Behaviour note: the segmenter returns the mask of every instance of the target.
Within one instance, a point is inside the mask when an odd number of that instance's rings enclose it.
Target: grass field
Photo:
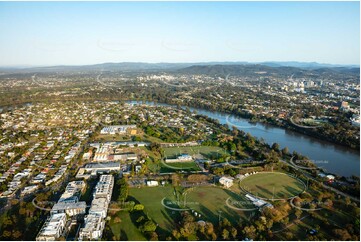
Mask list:
[[[258,196],[262,198],[273,199],[271,198],[278,199],[286,199],[297,195],[301,193],[305,188],[304,184],[298,180],[284,173],[275,172],[273,173],[265,173],[261,172],[247,177],[240,181],[240,185],[244,190],[254,195]]]
[[[164,197],[176,200],[175,199],[173,187],[169,186],[165,187],[154,187],[134,188],[130,188],[129,193],[130,199],[137,201],[145,206],[145,213],[149,215],[159,226],[159,227],[163,229],[171,232],[174,227],[174,216],[179,216],[179,213],[172,214],[172,211],[169,210],[162,206],[161,202]]]
[[[247,202],[245,198],[225,189],[214,187],[198,187],[191,191],[188,191],[186,196],[182,196],[179,192],[175,193],[179,195],[179,203],[186,201],[186,207],[193,209],[202,215],[201,219],[218,223],[219,215],[223,218],[229,219],[232,223],[236,224],[240,218],[246,219],[246,217],[250,215],[250,212],[245,212],[231,209],[226,204],[226,200],[230,197],[235,201],[242,201]],[[179,212],[167,209],[161,204],[162,198],[176,202],[177,200],[174,194],[174,188],[170,186],[164,187],[154,187],[134,188],[130,189],[130,197],[144,205],[146,213],[159,224],[159,227],[165,231],[171,232],[175,227],[174,221],[180,214]],[[176,207],[177,205],[172,206],[170,207]]]
[[[182,154],[197,155],[199,154],[205,157],[210,159],[214,159],[223,155],[227,155],[228,153],[223,149],[219,147],[211,146],[195,146],[191,147],[175,147],[163,148],[164,150],[164,156],[168,158],[174,158],[179,155]]]
[[[243,196],[237,194],[231,191],[217,187],[195,187],[194,190],[187,192],[186,201],[189,205],[189,207],[202,214],[205,219],[217,224],[219,220],[219,215],[223,218],[227,218],[231,223],[236,224],[239,220],[241,218],[245,219],[252,212],[246,212],[232,209],[226,205],[226,200],[231,197],[231,204],[236,207],[249,208],[254,208],[254,206]]]
[[[113,216],[111,220],[109,221],[110,225],[110,227],[115,237],[115,240],[119,240],[138,241],[147,240],[144,236],[137,228],[133,223],[131,220],[129,212],[123,211],[116,213],[116,216]],[[119,223],[115,223],[114,220],[115,217],[119,217],[121,221]]]
[[[178,171],[184,170],[189,171],[199,171],[200,169],[196,163],[192,161],[193,162],[184,162],[166,163],[161,163],[160,172],[163,173]]]

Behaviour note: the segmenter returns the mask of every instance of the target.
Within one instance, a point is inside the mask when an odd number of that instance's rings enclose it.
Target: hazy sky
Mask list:
[[[0,2],[0,66],[25,65],[91,64],[107,62],[190,62],[213,61],[248,61],[252,62],[269,61],[312,61],[339,64],[359,64],[360,54],[360,9],[359,2],[166,2],[153,3],[149,2],[109,2],[105,3],[87,2],[64,2],[60,3]]]

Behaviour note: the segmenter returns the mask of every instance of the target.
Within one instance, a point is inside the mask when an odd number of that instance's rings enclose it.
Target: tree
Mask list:
[[[227,229],[223,229],[222,233],[222,237],[224,240],[228,240],[229,238],[229,231]]]
[[[233,239],[235,240],[238,232],[236,228],[232,227],[231,230],[231,234]]]
[[[275,151],[278,152],[280,148],[280,145],[277,143],[273,143],[271,148]]]
[[[250,226],[248,226],[244,227],[243,232],[244,235],[249,238],[254,239],[256,236],[256,232],[257,232],[255,227],[252,225]]]
[[[348,197],[346,197],[345,199],[345,203],[348,207],[351,203],[351,199]]]
[[[230,222],[227,218],[223,218],[221,222],[221,225],[219,225],[223,228],[231,227],[231,223]]]
[[[351,238],[351,236],[346,229],[334,229],[333,232],[335,236],[339,239],[343,241],[350,240]]]
[[[206,232],[209,236],[210,235],[214,233],[214,227],[212,223],[208,222],[207,221],[205,226],[206,228]]]
[[[213,169],[213,173],[216,175],[220,176],[224,174],[224,169],[221,167],[217,167]]]
[[[118,181],[118,185],[120,185],[120,191],[118,199],[118,201],[123,202],[127,199],[129,192],[129,187],[127,182],[125,178],[123,178]]]
[[[138,223],[140,223],[145,220],[145,217],[144,216],[140,216],[136,221]]]
[[[302,210],[298,209],[295,211],[295,215],[297,218],[298,220],[300,218],[302,214]]]
[[[171,178],[172,180],[172,184],[173,186],[177,186],[179,184],[180,178],[178,174],[172,174]]]
[[[173,230],[172,233],[173,237],[177,240],[179,240],[181,236],[181,235],[178,230]]]
[[[292,240],[294,236],[292,232],[287,232],[286,231],[285,236],[287,240]]]
[[[155,231],[157,227],[155,223],[153,221],[149,220],[145,222],[140,228],[141,231],[144,232],[151,232]]]
[[[150,241],[158,241],[158,234],[154,231],[150,233]]]
[[[288,147],[286,147],[281,150],[281,151],[283,155],[288,155],[289,154],[289,150]]]
[[[269,163],[277,163],[279,161],[279,157],[277,153],[273,150],[271,150],[271,152],[267,155],[266,162]]]
[[[133,208],[133,210],[137,211],[141,211],[144,210],[144,205],[140,204],[136,204]]]
[[[326,199],[325,201],[325,205],[329,208],[331,208],[333,205],[333,203],[331,199]]]

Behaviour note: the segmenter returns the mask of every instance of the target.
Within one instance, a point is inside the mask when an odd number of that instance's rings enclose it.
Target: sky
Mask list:
[[[338,64],[360,64],[360,2],[0,2],[0,66],[40,66],[63,65],[80,65],[110,62],[191,62],[234,61],[260,62],[265,61],[296,61]]]

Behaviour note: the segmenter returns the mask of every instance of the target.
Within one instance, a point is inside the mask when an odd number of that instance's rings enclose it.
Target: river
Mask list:
[[[196,108],[189,108],[190,110],[217,120],[222,124],[228,124],[230,127],[235,126],[239,129],[260,139],[262,138],[269,144],[278,143],[281,148],[287,147],[291,153],[295,151],[308,157],[318,166],[323,168],[328,172],[343,176],[360,175],[360,152],[349,148],[318,139],[292,131],[270,125],[259,123],[255,124],[251,123],[246,119],[239,118],[235,116],[219,112],[214,112]],[[145,102],[149,105],[172,106],[167,104],[162,104],[151,102]],[[129,101],[127,103],[137,104],[142,102],[138,101]]]

